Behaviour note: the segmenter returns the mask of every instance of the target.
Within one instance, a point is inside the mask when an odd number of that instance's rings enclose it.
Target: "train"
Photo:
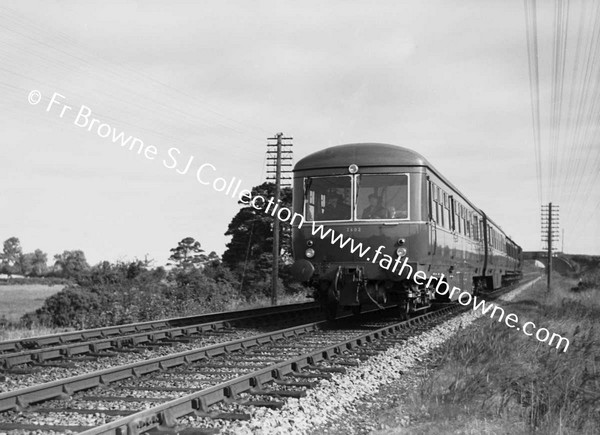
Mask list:
[[[293,275],[297,280],[308,283],[331,318],[344,309],[357,313],[369,306],[397,306],[402,316],[407,317],[416,312],[429,309],[434,303],[449,302],[450,297],[434,290],[442,282],[473,294],[492,291],[522,278],[522,249],[482,210],[476,206],[420,154],[402,146],[379,143],[353,143],[329,147],[311,154],[298,161],[293,168],[293,211],[303,216],[306,224],[292,227]],[[430,279],[414,279],[417,273]]]

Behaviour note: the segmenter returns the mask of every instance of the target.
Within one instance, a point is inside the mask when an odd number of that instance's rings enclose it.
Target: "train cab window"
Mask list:
[[[385,175],[376,175],[362,174],[357,178],[356,189],[356,219],[364,220],[399,219],[408,219],[409,215],[408,186],[408,175],[403,174]]]
[[[324,221],[347,220],[351,220],[351,184],[352,180],[350,176],[332,176],[330,177],[310,177],[305,180],[305,217],[307,221]]]

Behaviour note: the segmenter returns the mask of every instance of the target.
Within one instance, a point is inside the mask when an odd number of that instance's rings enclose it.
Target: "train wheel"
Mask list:
[[[335,320],[337,316],[337,312],[339,303],[339,292],[333,286],[328,289],[326,300],[324,304],[325,312],[327,320]]]
[[[408,320],[410,316],[410,302],[407,300],[403,301],[401,301],[398,308],[399,310],[399,316],[402,321]]]
[[[325,308],[326,319],[330,321],[332,321],[336,319],[337,315],[337,310],[338,306],[337,302],[331,302],[331,301],[326,303]]]

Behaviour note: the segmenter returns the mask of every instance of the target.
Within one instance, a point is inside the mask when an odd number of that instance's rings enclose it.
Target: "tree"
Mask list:
[[[225,235],[232,236],[223,255],[223,262],[238,275],[242,285],[242,293],[249,294],[255,290],[264,288],[266,293],[271,279],[270,275],[272,270],[273,231],[274,216],[264,210],[266,206],[258,210],[250,205],[239,202],[243,206],[233,218]],[[280,222],[280,249],[281,257],[285,260],[290,259],[292,254],[291,243],[291,226],[289,220]],[[267,199],[273,198],[275,193],[275,184],[266,182],[252,189],[252,196],[259,195]],[[287,187],[281,190],[280,199],[280,207],[292,208],[292,193],[291,188]],[[287,260],[280,263],[280,272],[285,268]],[[270,211],[274,208],[271,206]]]
[[[204,254],[204,250],[201,248],[201,244],[192,237],[188,237],[181,240],[176,248],[171,249],[172,254],[168,259],[174,263],[169,263],[170,265],[174,264],[177,268],[187,269],[191,267],[201,267],[204,262],[206,262],[208,257]]]
[[[245,262],[245,258],[257,258],[264,253],[272,254],[273,240],[273,223],[275,218],[263,208],[258,210],[250,205],[244,205],[234,217],[229,225],[225,235],[232,236],[231,241],[227,244],[227,248],[223,255],[223,260],[229,267],[234,267],[240,262]],[[289,221],[281,221],[280,228],[280,248],[283,257],[291,257],[291,227]],[[259,195],[267,199],[274,197],[275,187],[273,183],[266,182],[252,189],[252,196]],[[280,199],[280,207],[292,208],[292,193],[291,188],[287,187],[281,190]]]
[[[214,251],[212,251],[207,255],[209,256],[204,256],[201,263],[203,267],[214,266],[220,265],[222,263],[221,259],[218,254]]]
[[[37,249],[32,253],[23,254],[20,259],[21,269],[23,274],[27,276],[43,276],[47,271],[47,254],[43,252],[39,249]]]
[[[21,268],[21,264],[20,260],[22,255],[22,248],[19,239],[16,237],[11,237],[5,241],[4,241],[2,254],[0,254],[2,270],[9,275],[20,273],[22,272]]]
[[[67,278],[76,277],[83,272],[89,269],[89,265],[86,260],[85,255],[82,250],[74,250],[70,251],[66,250],[61,254],[55,255],[55,267],[60,267],[62,276]]]

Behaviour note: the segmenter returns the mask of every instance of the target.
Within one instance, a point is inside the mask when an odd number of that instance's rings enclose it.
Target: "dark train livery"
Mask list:
[[[380,306],[398,303],[403,314],[428,308],[434,300],[442,298],[434,292],[436,282],[428,278],[442,279],[450,285],[474,293],[498,288],[521,277],[522,250],[481,210],[474,205],[421,155],[407,148],[386,144],[362,143],[330,147],[303,158],[294,167],[294,211],[304,216],[305,224],[300,228],[293,228],[294,272],[299,280],[310,282],[316,289],[316,295],[327,307],[330,314],[334,314],[338,307],[351,307],[356,313],[364,305],[374,304]],[[407,279],[408,266],[399,274],[399,268],[386,268],[371,260],[374,255],[405,259],[413,272],[423,271],[431,285],[418,285],[411,279]],[[328,236],[322,239],[312,231],[321,224],[324,230],[332,229],[338,238],[340,234],[371,249],[362,257],[357,249],[353,254],[347,244],[343,249]]]

